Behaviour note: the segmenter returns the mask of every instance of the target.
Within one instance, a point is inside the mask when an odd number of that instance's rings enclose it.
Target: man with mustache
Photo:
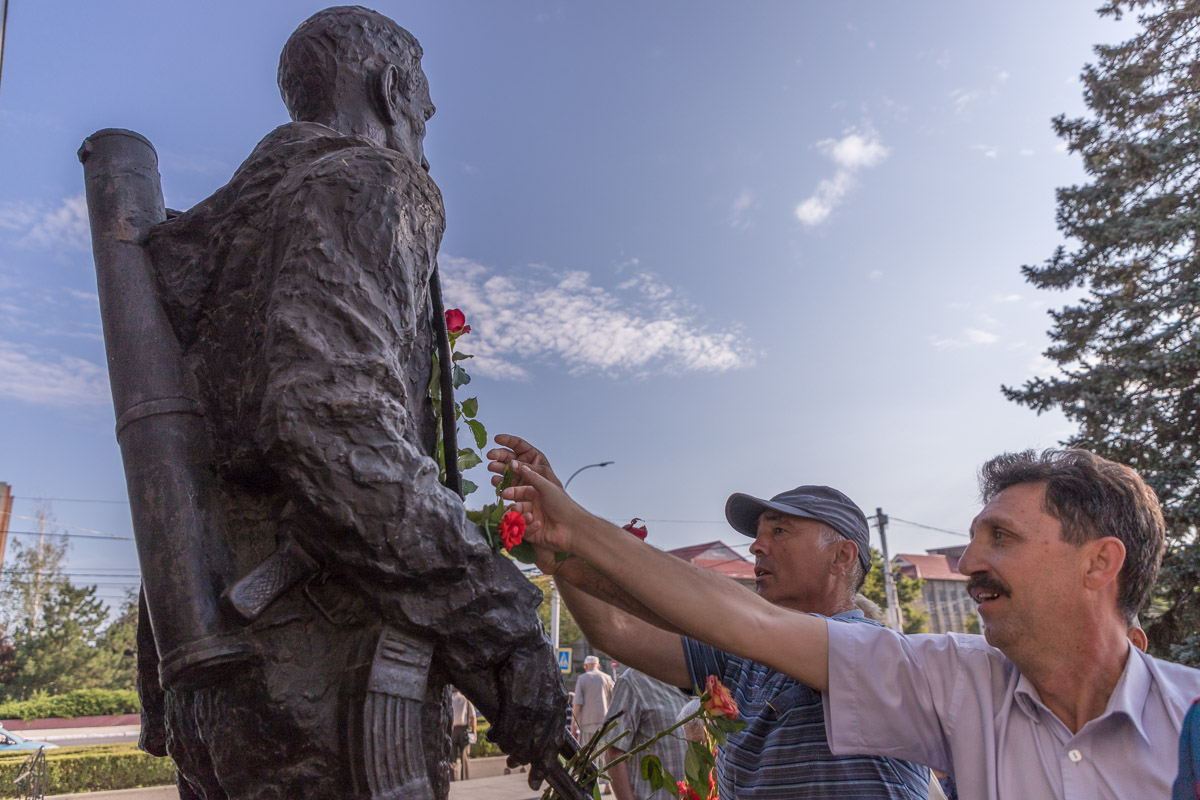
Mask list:
[[[669,685],[687,688],[705,685],[708,675],[716,675],[732,691],[747,729],[729,736],[718,757],[718,786],[721,796],[743,799],[791,797],[927,798],[930,771],[907,761],[885,756],[834,755],[827,744],[821,693],[768,666],[687,637],[604,580],[579,558],[556,562],[552,551],[540,552],[539,567],[554,578],[577,623],[593,645],[620,661]],[[726,504],[726,517],[735,530],[752,538],[758,596],[777,607],[818,614],[837,622],[836,627],[877,628],[853,603],[870,565],[867,522],[861,510],[845,494],[825,486],[802,486],[766,501],[735,493]],[[557,483],[543,454],[521,439],[502,435],[495,438],[504,449],[490,451],[492,472],[502,473],[512,458],[537,465],[541,473]]]
[[[544,548],[573,553],[667,624],[729,652],[768,665],[822,691],[827,735],[834,753],[872,753],[910,759],[953,774],[962,798],[1168,798],[1176,768],[1176,748],[1184,714],[1200,690],[1200,671],[1155,659],[1130,646],[1127,627],[1150,595],[1163,553],[1165,527],[1155,494],[1132,469],[1080,450],[1004,454],[988,462],[980,472],[984,507],[971,525],[972,541],[959,562],[984,622],[984,635],[902,635],[884,628],[837,624],[775,604],[636,541],[575,505],[556,485],[526,465],[515,468],[520,483],[505,492],[531,520],[526,538]]]

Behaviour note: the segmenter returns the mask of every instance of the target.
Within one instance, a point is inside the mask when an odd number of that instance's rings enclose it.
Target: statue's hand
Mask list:
[[[500,719],[495,721],[488,732],[488,738],[495,742],[509,757],[522,763],[545,764],[554,762],[565,740],[566,708],[567,700],[550,646],[544,642],[519,651],[512,656],[501,671],[500,682],[502,695]]]

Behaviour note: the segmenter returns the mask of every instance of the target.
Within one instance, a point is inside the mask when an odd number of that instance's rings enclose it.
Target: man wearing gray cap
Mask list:
[[[719,796],[747,800],[784,797],[927,798],[929,771],[910,762],[874,756],[833,756],[827,743],[821,693],[761,663],[736,656],[685,636],[575,556],[558,563],[550,553],[538,560],[542,571],[552,575],[576,621],[593,645],[627,664],[666,683],[685,688],[704,686],[708,675],[716,675],[731,691],[747,728],[730,736],[718,759]],[[735,530],[754,539],[756,593],[779,607],[821,615],[839,623],[876,626],[854,606],[854,597],[871,566],[867,522],[861,510],[843,493],[825,486],[802,486],[765,501],[740,492],[729,497],[725,515]],[[500,448],[490,452],[490,470],[500,474],[514,457],[555,481],[545,456],[526,442],[513,436],[496,436]]]

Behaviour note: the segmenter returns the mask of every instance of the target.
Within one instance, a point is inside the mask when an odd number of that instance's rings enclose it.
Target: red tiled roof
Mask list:
[[[672,555],[701,567],[738,580],[754,580],[753,563],[735,551],[720,540],[676,549],[668,552]]]
[[[897,565],[903,573],[920,579],[937,580],[967,581],[968,577],[954,570],[948,557],[944,555],[898,554],[893,558],[893,562],[902,562]]]
[[[698,558],[691,561],[695,565],[739,580],[754,579],[754,567],[752,563],[744,559],[731,560],[703,559]]]

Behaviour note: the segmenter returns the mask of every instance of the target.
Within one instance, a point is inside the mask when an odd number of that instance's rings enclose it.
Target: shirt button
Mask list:
[[[1073,749],[1068,752],[1069,759],[1073,762],[1078,762],[1082,760],[1082,755],[1079,750]]]

